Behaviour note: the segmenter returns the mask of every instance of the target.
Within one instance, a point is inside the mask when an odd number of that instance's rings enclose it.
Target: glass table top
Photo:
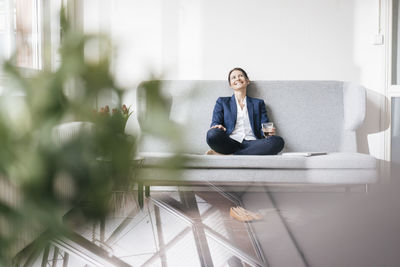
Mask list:
[[[221,193],[209,187],[205,187],[195,191],[182,190],[178,187],[170,187],[165,189],[152,190],[151,196],[145,199],[143,209],[138,208],[137,191],[119,191],[114,193],[110,204],[113,211],[104,221],[76,226],[75,233],[85,242],[73,241],[69,240],[50,245],[48,252],[43,251],[32,266],[39,266],[46,261],[51,267],[53,262],[59,262],[61,266],[99,266],[103,265],[116,266],[239,266],[267,266],[263,260],[255,237],[249,223],[236,220],[229,215],[230,208],[240,204],[234,193]],[[84,244],[86,242],[94,244],[96,249]],[[74,253],[74,247],[82,252]],[[99,247],[102,253],[96,252]]]

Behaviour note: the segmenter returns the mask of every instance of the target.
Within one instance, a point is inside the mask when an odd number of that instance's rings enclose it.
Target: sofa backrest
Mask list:
[[[290,151],[357,152],[357,147],[355,131],[363,122],[365,115],[365,89],[359,85],[338,81],[252,81],[247,92],[249,96],[264,99],[268,117],[276,126],[278,135],[282,136],[285,141],[284,151]],[[182,125],[185,137],[184,144],[187,153],[202,154],[209,148],[206,142],[206,134],[210,126],[213,109],[218,97],[223,96],[231,96],[233,92],[226,81],[193,81],[178,80],[174,81],[163,81],[162,90],[171,100],[170,118]],[[160,144],[153,141],[146,141],[141,150],[151,152],[159,152],[165,150]],[[141,101],[140,96],[136,101]]]

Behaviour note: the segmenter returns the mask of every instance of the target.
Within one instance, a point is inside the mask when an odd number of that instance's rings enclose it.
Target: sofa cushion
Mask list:
[[[160,163],[167,162],[172,155],[168,153],[141,153],[140,156],[144,158],[143,165],[138,178],[148,185],[226,185],[242,186],[302,184],[325,185],[350,185],[375,183],[378,178],[375,158],[365,154],[355,153],[332,153],[327,155],[306,157],[262,156],[223,156],[201,155],[185,155],[187,160],[184,169],[164,169]]]
[[[200,169],[185,169],[181,171],[171,172],[166,173],[164,169],[154,168],[144,168],[138,178],[148,185],[191,185],[202,184],[227,185],[253,186],[258,185],[293,185],[302,184],[325,185],[356,185],[374,183],[377,181],[377,173],[376,169],[286,169]]]
[[[187,154],[183,156],[188,160],[184,168],[213,169],[298,169],[376,169],[376,159],[370,155],[358,153],[330,153],[326,155],[306,157],[298,156],[300,157],[287,157],[279,155],[271,156],[241,156],[237,155],[233,156],[207,155],[195,155]],[[172,155],[169,153],[140,153],[140,156],[144,158],[144,167],[157,167],[163,161],[169,158]]]

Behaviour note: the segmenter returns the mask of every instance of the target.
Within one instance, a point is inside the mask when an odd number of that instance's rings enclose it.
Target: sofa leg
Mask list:
[[[144,205],[144,195],[143,188],[144,186],[142,182],[138,182],[138,201],[139,207],[142,211],[142,209]]]
[[[145,197],[150,197],[150,186],[148,185],[149,186],[145,186]]]

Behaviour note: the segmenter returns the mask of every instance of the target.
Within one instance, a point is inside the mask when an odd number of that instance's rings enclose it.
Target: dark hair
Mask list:
[[[230,81],[230,75],[233,71],[237,70],[242,72],[246,79],[249,80],[247,73],[241,68],[237,67],[235,68],[234,68],[229,72],[228,77],[228,81],[229,85],[231,84]]]

